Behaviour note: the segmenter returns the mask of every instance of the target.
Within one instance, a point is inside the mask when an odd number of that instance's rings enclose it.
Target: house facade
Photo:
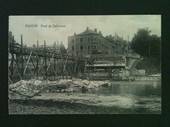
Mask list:
[[[80,58],[84,57],[88,57],[92,55],[107,56],[112,56],[116,54],[121,54],[121,52],[123,53],[125,51],[122,47],[120,52],[120,46],[118,46],[118,43],[113,42],[115,41],[110,40],[102,35],[101,31],[98,32],[97,29],[92,30],[87,27],[85,31],[79,34],[74,33],[74,35],[68,37],[68,50],[69,54],[70,54],[75,57]],[[124,44],[124,48],[125,47],[128,45]]]

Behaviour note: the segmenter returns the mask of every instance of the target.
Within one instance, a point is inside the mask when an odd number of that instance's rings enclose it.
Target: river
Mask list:
[[[136,82],[124,82],[126,81],[115,82],[113,81],[111,86],[103,87],[96,90],[92,90],[85,93],[79,93],[81,92],[69,94],[63,93],[45,93],[38,97],[33,98],[31,102],[18,102],[10,101],[9,104],[9,113],[12,114],[160,114],[161,112],[161,83],[156,81]],[[48,98],[52,98],[56,101],[45,103],[40,102],[40,98],[46,100],[50,99]],[[63,101],[58,101],[61,100]],[[69,101],[72,100],[71,102]]]

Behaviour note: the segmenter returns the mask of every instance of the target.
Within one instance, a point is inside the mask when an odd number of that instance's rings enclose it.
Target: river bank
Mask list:
[[[13,91],[9,91],[9,113],[12,114],[130,114],[161,114],[161,82],[155,81],[145,81],[140,82],[134,81],[85,81],[80,79],[78,80],[65,80],[50,82],[46,81],[47,85],[43,82],[35,81],[33,79],[34,86],[28,85],[33,81],[23,81],[15,85],[9,87],[13,89]],[[86,91],[82,91],[82,87],[87,88]],[[33,92],[31,88],[35,89]]]
[[[46,95],[44,94],[40,96],[42,97],[36,97],[29,100],[14,100],[9,101],[9,113],[12,114],[160,114],[161,112],[161,99],[158,97],[143,97],[139,99],[138,97],[122,96],[106,96],[86,95],[88,94],[82,95],[70,95],[58,94],[54,94]]]

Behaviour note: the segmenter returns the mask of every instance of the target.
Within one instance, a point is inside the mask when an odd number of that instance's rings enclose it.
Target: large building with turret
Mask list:
[[[74,35],[68,37],[68,50],[69,54],[78,58],[87,57],[91,55],[98,55],[103,56],[101,55],[107,56],[111,56],[119,54],[123,54],[127,52],[128,45],[127,44],[125,41],[123,43],[120,38],[116,40],[116,37],[109,36],[105,37],[102,35],[101,31],[97,31],[97,29],[92,30],[87,27],[85,31],[81,33],[78,34],[74,33]],[[119,41],[120,39],[120,43]]]

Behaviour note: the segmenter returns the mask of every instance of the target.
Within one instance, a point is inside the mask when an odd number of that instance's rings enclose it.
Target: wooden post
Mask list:
[[[21,48],[20,52],[21,58],[21,76],[23,79],[24,73],[23,75],[24,71],[24,65],[23,52],[23,36],[21,34]]]
[[[36,75],[38,80],[39,72],[39,70],[38,72],[39,68],[39,62],[38,55],[39,47],[39,43],[37,39],[37,44],[36,57]]]
[[[46,43],[44,39],[44,59],[45,65],[44,69],[45,71],[45,79],[47,79],[47,64],[46,51]]]
[[[14,66],[14,54],[12,52],[11,64],[11,68],[10,70],[11,74],[11,78],[10,76],[11,80],[13,80],[13,76]]]
[[[54,62],[53,60],[54,68],[54,81],[56,77],[56,60],[54,55]]]
[[[32,50],[31,52],[26,63],[26,65],[24,69],[23,74],[25,74],[26,70],[30,60],[32,54]]]
[[[66,80],[67,78],[67,73],[66,66],[67,64],[68,54],[67,54],[65,62],[63,68],[63,73],[65,74]]]
[[[58,46],[57,48],[58,44],[57,46],[55,41],[54,46],[54,55],[53,62],[54,66],[53,64],[54,70],[53,69],[54,72],[54,80],[56,80],[56,53]]]

